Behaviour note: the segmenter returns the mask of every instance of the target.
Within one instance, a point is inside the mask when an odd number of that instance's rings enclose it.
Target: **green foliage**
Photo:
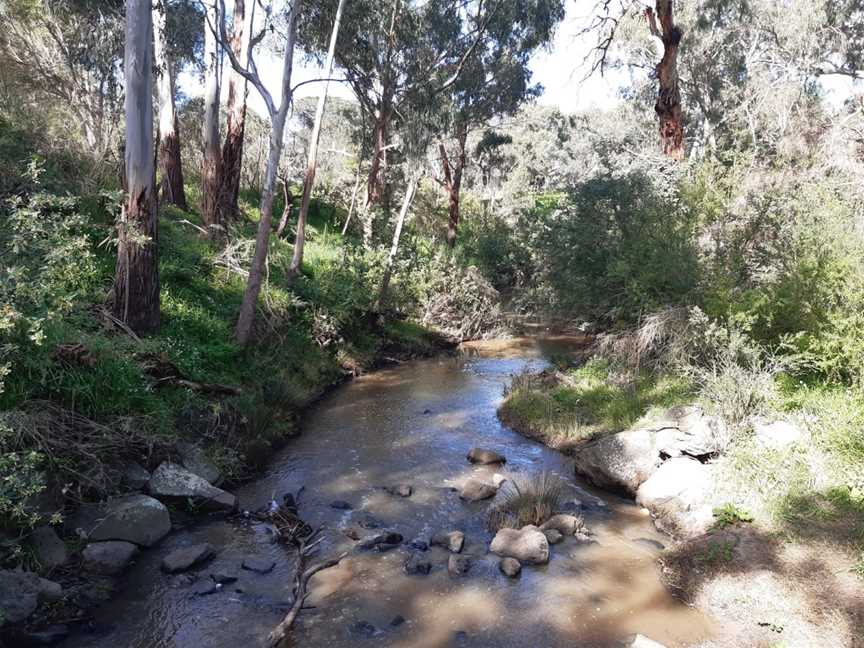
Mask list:
[[[747,511],[738,507],[731,503],[727,503],[722,506],[713,509],[713,514],[715,521],[714,527],[720,529],[742,523],[751,523],[754,519],[753,515]]]

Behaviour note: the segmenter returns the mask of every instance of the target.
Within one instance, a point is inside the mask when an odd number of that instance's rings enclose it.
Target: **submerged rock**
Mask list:
[[[504,557],[499,563],[499,570],[505,575],[510,578],[515,578],[521,573],[522,565],[517,559],[510,557]]]
[[[352,506],[349,502],[342,500],[335,500],[330,503],[330,507],[337,510],[352,510]]]
[[[489,550],[503,557],[511,557],[528,564],[544,564],[548,562],[549,556],[549,544],[547,538],[536,526],[529,525],[519,529],[513,529],[505,528],[498,531],[495,536]]]
[[[406,620],[403,616],[399,615],[396,615],[391,621],[389,625],[392,627],[398,627],[402,625],[406,622]]]
[[[357,548],[364,550],[378,549],[380,551],[382,547],[386,547],[384,551],[394,548],[403,542],[403,536],[395,532],[385,532],[367,538],[361,541]]]
[[[412,554],[406,561],[404,564],[404,570],[407,574],[416,575],[428,575],[430,572],[432,567],[431,562],[427,560],[422,556],[418,554]]]
[[[468,556],[457,554],[450,554],[448,561],[448,571],[451,576],[461,576],[466,574],[470,571],[472,564],[472,559]]]
[[[442,547],[453,553],[460,553],[464,545],[464,541],[465,537],[463,532],[460,531],[442,532],[435,533],[430,540],[430,545]]]
[[[474,464],[486,465],[493,464],[502,464],[506,462],[506,458],[502,455],[489,449],[479,448],[472,448],[467,455],[468,461]]]
[[[159,501],[146,495],[137,494],[113,499],[104,504],[96,505],[84,505],[80,507],[73,521],[73,526],[82,533],[84,537],[92,541],[100,541],[115,540],[131,542],[140,546],[150,547],[167,535],[171,528],[171,522],[167,508]]]
[[[103,542],[90,543],[82,552],[84,570],[104,575],[115,575],[123,571],[132,559],[139,551],[138,547],[131,543],[123,541],[107,541]]]
[[[379,631],[375,626],[365,620],[361,620],[353,624],[349,629],[350,634],[359,637],[371,637],[376,635]]]
[[[495,496],[498,490],[494,485],[472,478],[465,482],[460,493],[460,498],[467,501],[474,502],[488,499]]]
[[[392,495],[407,498],[411,496],[413,492],[413,488],[411,485],[403,483],[385,487],[385,491]]]
[[[604,436],[598,439],[579,446],[574,452],[574,461],[576,472],[584,476],[597,486],[624,492],[633,497],[639,487],[655,472],[661,463],[659,450],[656,443],[656,434],[654,430],[638,429]]]
[[[179,465],[167,462],[163,462],[154,472],[148,484],[148,489],[151,494],[157,497],[185,500],[191,499],[208,509],[213,510],[233,511],[237,506],[237,501],[234,495],[214,486],[204,479]]]
[[[261,574],[266,574],[272,571],[276,564],[274,560],[260,557],[248,557],[243,559],[241,567],[245,570]]]
[[[164,572],[171,574],[187,570],[208,560],[215,555],[215,549],[208,543],[202,543],[186,547],[181,548],[171,552],[162,559],[161,568]]]

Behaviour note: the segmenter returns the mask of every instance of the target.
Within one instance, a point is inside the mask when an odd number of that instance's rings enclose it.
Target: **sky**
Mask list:
[[[550,47],[535,54],[530,63],[534,82],[542,84],[544,91],[538,100],[541,104],[555,106],[565,113],[581,112],[585,110],[611,108],[618,100],[620,87],[628,85],[632,81],[627,70],[611,70],[603,77],[598,73],[586,78],[588,70],[585,60],[595,42],[594,36],[579,33],[589,23],[591,12],[596,8],[596,0],[566,0],[566,15]],[[279,94],[282,67],[280,59],[264,51],[255,58],[265,86],[276,98]],[[838,108],[853,90],[852,80],[844,77],[830,76],[821,79],[828,103]],[[293,85],[324,76],[319,68],[298,56],[295,60],[293,75]],[[202,96],[203,86],[198,76],[184,72],[178,80],[181,90],[190,97]],[[251,109],[266,117],[266,106],[255,89],[250,88],[249,103]],[[352,99],[352,94],[346,83],[330,83],[330,96]],[[319,96],[321,83],[309,83],[299,88],[294,97]],[[632,74],[647,74],[646,70],[638,70]],[[223,83],[223,93],[227,93],[227,83]],[[335,69],[333,77],[339,78],[339,71]]]

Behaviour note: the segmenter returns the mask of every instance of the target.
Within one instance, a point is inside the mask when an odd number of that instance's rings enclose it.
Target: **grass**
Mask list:
[[[552,441],[557,445],[572,443],[606,433],[618,432],[631,427],[644,418],[656,415],[672,406],[693,401],[693,388],[685,379],[666,376],[659,377],[644,373],[631,380],[620,380],[605,360],[595,359],[578,368],[565,372],[534,374],[524,374],[514,379],[499,410],[499,415],[506,424],[521,432]]]
[[[564,495],[565,484],[557,475],[545,471],[526,477],[516,478],[505,483],[501,490],[501,502],[490,512],[489,527],[494,531],[504,528],[521,528],[527,525],[540,525],[550,518],[559,507]]]

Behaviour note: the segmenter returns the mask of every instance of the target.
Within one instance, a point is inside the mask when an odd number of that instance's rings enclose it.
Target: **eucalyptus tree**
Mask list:
[[[162,179],[161,197],[163,201],[173,204],[184,210],[187,210],[182,165],[179,126],[175,105],[173,69],[168,54],[168,13],[167,0],[154,0],[152,11],[154,31],[154,60],[157,79],[157,91],[159,106],[158,141],[158,164]]]
[[[204,56],[205,78],[204,105],[204,118],[202,124],[202,133],[203,155],[201,167],[201,217],[210,234],[215,233],[215,229],[221,226],[219,206],[222,187],[222,157],[220,143],[219,113],[220,109],[219,46],[217,34],[218,25],[223,24],[224,11],[220,12],[220,1],[223,8],[225,3],[220,0],[202,0],[205,8],[205,41]]]
[[[556,26],[564,16],[564,3],[560,0],[505,1],[501,0],[471,56],[467,58],[460,75],[449,89],[449,110],[442,130],[450,134],[454,149],[451,155],[442,136],[437,147],[443,175],[435,178],[448,195],[448,223],[446,239],[449,247],[454,247],[460,219],[460,193],[463,175],[467,160],[466,146],[469,133],[475,128],[484,128],[496,118],[514,115],[525,101],[538,95],[543,88],[530,84],[529,59],[536,49],[550,42]]]
[[[124,62],[126,132],[125,159],[126,196],[118,227],[118,245],[116,271],[113,293],[113,311],[115,316],[136,332],[152,331],[160,326],[157,199],[153,151],[152,60],[152,44],[153,33],[151,0],[126,0],[126,38]]]
[[[260,215],[254,251],[246,287],[234,333],[236,341],[245,346],[251,338],[261,286],[263,282],[271,229],[273,205],[280,160],[284,144],[285,126],[289,109],[292,103],[292,87],[291,82],[298,21],[302,5],[301,0],[294,0],[284,9],[287,13],[287,32],[283,46],[281,94],[278,104],[261,79],[254,56],[253,47],[249,49],[247,62],[243,63],[229,46],[224,49],[234,71],[240,74],[258,91],[266,106],[270,119],[269,148],[260,206]],[[218,21],[213,29],[218,29],[219,42],[226,45],[230,40],[224,22]],[[272,6],[268,6],[265,12],[265,22],[272,18]],[[218,0],[220,11],[225,12],[225,0]],[[265,24],[265,30],[270,28],[270,24]],[[253,17],[248,24],[255,24]]]

